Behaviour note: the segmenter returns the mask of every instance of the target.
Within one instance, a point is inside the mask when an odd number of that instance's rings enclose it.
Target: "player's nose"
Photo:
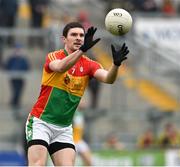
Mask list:
[[[82,41],[83,38],[82,37],[78,35],[76,39],[79,41]]]

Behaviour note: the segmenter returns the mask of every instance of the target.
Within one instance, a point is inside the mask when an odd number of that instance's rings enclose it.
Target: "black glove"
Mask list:
[[[91,27],[89,28],[88,29],[86,35],[85,33],[84,44],[80,47],[80,51],[81,49],[84,53],[85,52],[96,44],[100,39],[100,38],[97,39],[93,41],[93,37],[97,29],[98,28]]]
[[[116,66],[120,66],[123,61],[127,59],[127,55],[129,52],[128,48],[125,43],[124,43],[120,50],[115,50],[115,48],[112,44],[111,47],[113,57],[113,61]]]

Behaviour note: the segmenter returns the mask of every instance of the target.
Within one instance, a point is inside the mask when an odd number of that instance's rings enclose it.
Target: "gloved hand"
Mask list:
[[[112,44],[111,47],[113,59],[113,61],[116,66],[120,66],[123,61],[127,59],[127,55],[129,52],[128,48],[125,43],[124,43],[122,47],[121,46],[120,50],[115,50],[115,48]]]
[[[90,27],[87,31],[86,35],[85,33],[84,44],[80,47],[80,51],[81,49],[84,53],[85,52],[96,44],[100,39],[100,38],[97,39],[93,41],[93,37],[97,29],[98,28]]]

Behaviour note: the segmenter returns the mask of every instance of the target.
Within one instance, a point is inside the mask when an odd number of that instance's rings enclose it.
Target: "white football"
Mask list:
[[[112,9],[112,10],[108,12],[105,18],[105,26],[108,31],[114,35],[123,35],[127,33],[131,29],[132,25],[132,18],[130,14],[130,13],[125,10],[121,8],[115,8],[117,9]]]

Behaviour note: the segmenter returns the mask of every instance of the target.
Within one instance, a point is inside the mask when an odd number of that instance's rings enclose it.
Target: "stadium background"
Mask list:
[[[31,14],[27,0],[18,0],[19,6],[15,26],[11,28],[0,27],[0,37],[4,39],[1,45],[1,64],[6,61],[13,50],[13,46],[7,44],[6,38],[11,35],[14,37],[16,42],[23,44],[23,50],[27,57],[31,65],[31,70],[26,73],[15,74],[4,70],[2,64],[0,72],[0,165],[25,165],[23,142],[24,122],[33,104],[38,97],[41,78],[41,68],[45,57],[48,52],[62,47],[59,38],[63,26],[69,21],[76,20],[79,15],[87,15],[92,25],[98,27],[97,36],[101,37],[101,41],[97,46],[93,48],[93,53],[98,61],[106,68],[110,67],[111,61],[110,42],[119,45],[125,40],[130,50],[128,61],[124,63],[119,72],[119,77],[114,85],[107,85],[101,84],[98,108],[94,109],[87,109],[87,122],[86,126],[85,137],[90,145],[93,152],[93,159],[96,165],[148,165],[152,166],[157,165],[180,165],[180,159],[179,144],[171,146],[165,147],[155,144],[148,148],[143,148],[138,145],[139,138],[147,129],[151,129],[154,135],[157,139],[163,131],[166,124],[171,123],[179,130],[180,126],[179,120],[180,116],[179,112],[180,106],[180,91],[179,84],[180,64],[178,58],[180,51],[178,46],[180,42],[180,23],[179,19],[180,9],[180,2],[177,0],[171,0],[174,10],[162,10],[163,0],[155,0],[155,6],[152,5],[152,0],[128,0],[124,2],[123,0],[113,0],[109,1],[99,0],[95,1],[91,0],[51,0],[47,7],[43,21],[43,26],[39,28],[32,28],[29,26]],[[104,27],[104,19],[107,12],[113,8],[123,8],[128,10],[132,15],[134,21],[132,30],[125,37],[117,37],[113,36],[106,31]],[[17,109],[13,108],[9,105],[9,101],[11,94],[9,79],[15,75],[19,75],[25,79],[26,83],[21,101],[22,105]],[[107,149],[104,145],[106,144],[108,135],[112,133],[115,134],[118,140],[124,146],[122,150]],[[32,36],[41,36],[45,46],[29,46],[28,39]],[[88,90],[85,94],[86,99],[90,104],[90,94]]]

